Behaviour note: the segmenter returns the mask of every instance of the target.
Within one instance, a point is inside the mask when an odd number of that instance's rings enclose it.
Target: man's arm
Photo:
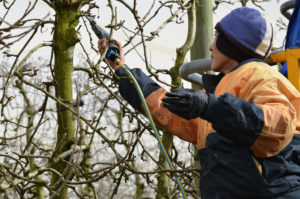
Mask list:
[[[163,128],[167,129],[171,133],[186,141],[191,142],[196,144],[197,140],[197,134],[199,127],[199,122],[200,118],[191,120],[187,120],[176,115],[170,112],[169,110],[162,106],[162,102],[161,99],[165,97],[166,91],[139,69],[130,69],[131,73],[133,74],[139,85],[142,91],[147,103],[152,116],[155,122]],[[145,115],[144,107],[141,101],[134,85],[130,79],[126,78],[120,78],[119,83],[119,90],[121,95],[131,106],[140,111]],[[107,63],[114,69],[117,76],[123,77],[128,75],[124,71],[111,61],[107,60]],[[103,48],[107,45],[107,40],[99,40],[98,46],[100,53],[104,52]],[[120,49],[120,57],[123,65],[125,61],[123,50],[120,43],[118,41],[116,44]]]

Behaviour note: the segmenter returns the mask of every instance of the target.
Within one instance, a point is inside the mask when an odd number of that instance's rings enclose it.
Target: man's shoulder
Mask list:
[[[236,72],[238,74],[242,74],[246,76],[252,77],[254,75],[257,77],[261,77],[266,78],[270,77],[274,78],[279,77],[277,78],[282,78],[280,74],[276,69],[264,62],[254,61],[246,63],[237,69]],[[234,70],[233,72],[235,72]]]

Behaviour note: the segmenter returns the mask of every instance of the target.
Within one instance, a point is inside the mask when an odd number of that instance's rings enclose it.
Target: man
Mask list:
[[[273,38],[273,26],[255,9],[243,7],[235,9],[217,24],[214,42],[210,47],[212,64],[211,69],[220,75],[204,75],[203,80],[206,93],[197,90],[178,88],[174,92],[168,93],[148,77],[139,69],[133,69],[132,72],[139,83],[144,94],[152,115],[156,122],[173,134],[184,140],[197,144],[202,171],[200,181],[201,199],[263,199],[267,198],[282,199],[291,199],[300,198],[300,94],[285,77],[263,62],[264,58],[270,54]],[[119,86],[121,95],[135,108],[144,112],[136,91],[132,83],[126,79],[120,79]],[[116,65],[110,62],[111,67],[115,69],[117,75],[124,76],[124,72]],[[107,40],[99,40],[99,49],[102,54],[102,47],[107,45]],[[122,63],[124,61],[121,45],[117,42],[121,52]]]

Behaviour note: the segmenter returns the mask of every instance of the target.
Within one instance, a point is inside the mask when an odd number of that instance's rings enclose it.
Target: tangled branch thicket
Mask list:
[[[194,8],[195,2],[199,7],[202,1],[184,0],[161,1],[113,0],[102,1],[90,0],[0,0],[0,125],[0,198],[58,198],[62,199],[71,198],[145,198],[180,198],[181,194],[172,176],[178,175],[189,198],[199,198],[199,191],[194,179],[200,177],[200,171],[193,166],[196,153],[195,146],[173,137],[163,129],[159,129],[159,133],[164,136],[175,170],[170,170],[166,167],[157,142],[147,118],[132,108],[118,93],[118,79],[99,54],[97,48],[97,40],[83,14],[91,16],[111,33],[110,41],[121,33],[126,57],[132,57],[146,73],[168,90],[181,85],[181,81],[178,77],[178,68],[182,63],[195,38]],[[152,56],[148,47],[171,24],[179,25],[188,20],[187,39],[182,47],[173,50],[178,53],[172,66],[163,69],[152,66]],[[268,0],[242,0],[237,2],[245,7],[249,3],[262,9],[259,4]],[[213,2],[215,11],[221,4],[230,5],[237,1],[217,0]],[[177,32],[171,32],[177,36]]]
[[[136,53],[136,48],[143,49],[137,56],[145,63],[144,69],[158,81],[168,87],[172,86],[170,82],[164,82],[161,74],[169,74],[168,70],[158,70],[150,65],[146,46],[151,40],[155,39],[168,23],[181,23],[186,12],[190,5],[190,1],[151,1],[143,15],[139,15],[139,7],[145,2],[116,0],[103,2],[99,6],[97,1],[81,0],[77,1],[65,0],[59,6],[58,1],[40,0],[22,2],[23,10],[19,10],[18,17],[10,18],[20,1],[1,1],[0,36],[1,64],[0,68],[1,82],[0,110],[1,118],[0,145],[0,198],[55,198],[67,187],[69,198],[154,198],[157,190],[157,178],[162,173],[166,173],[171,180],[168,192],[170,198],[180,198],[179,190],[173,179],[173,175],[178,175],[190,197],[196,197],[197,188],[193,183],[193,177],[200,174],[197,169],[192,169],[193,145],[176,140],[179,144],[172,147],[171,158],[177,170],[173,171],[163,168],[159,160],[159,147],[147,119],[128,105],[118,94],[117,79],[111,70],[97,53],[97,41],[84,17],[80,16],[80,21],[76,28],[77,34],[87,38],[77,42],[76,48],[80,49],[75,58],[69,57],[76,60],[73,65],[72,79],[73,101],[66,100],[56,92],[59,83],[54,71],[55,58],[54,53],[56,49],[54,41],[57,17],[56,12],[61,5],[67,8],[78,6],[79,10],[91,16],[96,16],[104,9],[110,8],[111,20],[105,27],[112,32],[116,31],[123,31],[128,37],[124,45],[127,54]],[[71,143],[67,134],[62,135],[57,133],[59,122],[58,117],[66,112],[71,112],[75,123],[74,136]],[[117,6],[124,6],[131,15],[130,23],[124,19],[118,18],[118,11]],[[162,12],[168,13],[167,17],[159,20],[159,25],[149,30],[148,26],[159,17]],[[50,11],[37,18],[35,13],[39,6],[48,6]],[[56,164],[63,164],[67,166],[62,170],[57,169]],[[63,128],[67,128],[68,123],[62,123]],[[53,175],[58,176],[58,180],[53,181]],[[46,38],[44,43],[40,38]]]

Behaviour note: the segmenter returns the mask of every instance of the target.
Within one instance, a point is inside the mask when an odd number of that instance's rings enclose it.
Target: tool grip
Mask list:
[[[109,59],[114,62],[115,62],[116,58],[120,58],[120,51],[116,44],[112,43],[109,43],[108,49],[105,57]]]
[[[110,34],[102,28],[96,24],[95,20],[93,18],[86,16],[86,17],[90,23],[91,27],[93,31],[99,39],[103,39],[104,38],[109,39]],[[114,62],[115,62],[116,58],[120,58],[120,51],[117,45],[113,43],[109,43],[108,49],[106,54],[105,57],[109,59]]]

